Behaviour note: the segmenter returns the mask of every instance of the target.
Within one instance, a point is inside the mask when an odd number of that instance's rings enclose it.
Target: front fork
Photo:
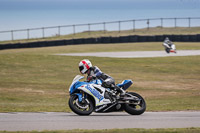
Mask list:
[[[79,92],[81,93],[76,93],[76,94],[78,97],[78,101],[82,103],[84,103],[86,98],[86,94],[82,91]]]

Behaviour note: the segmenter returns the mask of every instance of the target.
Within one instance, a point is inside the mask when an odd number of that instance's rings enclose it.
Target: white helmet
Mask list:
[[[83,59],[85,60],[80,61],[79,65],[79,69],[82,74],[84,74],[92,67],[92,63],[87,59]]]

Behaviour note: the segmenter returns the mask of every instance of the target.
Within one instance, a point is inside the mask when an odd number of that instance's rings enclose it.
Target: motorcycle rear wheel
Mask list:
[[[139,99],[140,99],[140,103],[138,105],[130,104],[126,103],[125,106],[124,110],[128,113],[132,115],[140,115],[144,113],[146,109],[146,103],[142,96],[141,96],[138,94],[133,92],[129,92],[125,95],[127,96],[131,96],[130,95],[135,97]]]
[[[68,103],[71,110],[75,113],[79,115],[89,115],[93,112],[94,108],[94,107],[91,100],[89,99],[85,99],[85,103],[82,103],[78,101],[78,96],[76,95],[71,95],[69,99],[69,103]]]

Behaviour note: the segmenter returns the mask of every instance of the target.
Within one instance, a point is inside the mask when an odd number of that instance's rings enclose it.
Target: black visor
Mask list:
[[[85,68],[83,66],[79,66],[80,73],[83,69]]]

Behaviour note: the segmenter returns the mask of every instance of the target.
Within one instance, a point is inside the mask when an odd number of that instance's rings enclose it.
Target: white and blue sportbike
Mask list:
[[[69,101],[69,106],[73,112],[79,115],[89,115],[93,112],[102,112],[100,113],[108,112],[121,111],[125,110],[128,113],[132,115],[139,115],[145,112],[146,108],[146,104],[144,99],[143,98],[143,97],[136,93],[132,92],[126,92],[125,96],[120,96],[120,95],[116,90],[102,87],[101,84],[102,84],[101,80],[97,79],[90,82],[83,81],[79,81],[85,77],[83,76],[77,75],[73,80],[73,81],[69,89],[70,96]],[[121,84],[117,84],[117,86],[125,90],[129,88],[132,84],[133,82],[130,80],[124,80]]]

